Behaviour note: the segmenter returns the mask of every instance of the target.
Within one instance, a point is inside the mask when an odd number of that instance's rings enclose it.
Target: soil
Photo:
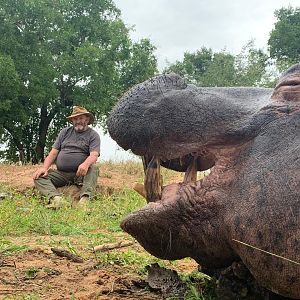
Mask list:
[[[37,165],[26,165],[22,166],[16,165],[0,165],[0,184],[8,185],[17,191],[22,192],[27,189],[34,187],[32,176],[35,171],[41,166]],[[101,170],[97,186],[98,192],[109,191],[113,192],[116,189],[120,189],[125,187],[132,188],[137,178],[135,174],[127,174],[123,172],[121,174],[116,170],[108,170],[108,166],[105,165],[101,166]]]
[[[140,299],[149,300],[162,299],[162,295],[156,292],[144,288],[143,284],[143,278],[128,267],[116,264],[111,266],[101,264],[92,253],[80,263],[72,261],[65,257],[60,257],[52,252],[50,246],[46,246],[47,242],[41,245],[41,240],[46,241],[50,238],[46,236],[31,236],[18,238],[12,237],[4,237],[18,245],[26,245],[30,250],[17,253],[11,256],[3,256],[0,251],[0,299],[15,299],[19,296],[30,295],[35,295],[40,298],[25,298],[28,299],[47,299],[51,300],[68,299],[79,299],[83,300],[98,299],[108,300],[121,299]],[[10,186],[14,190],[21,192],[33,188],[32,174],[39,166],[34,166],[0,165],[0,185]],[[134,184],[136,180],[136,174],[120,174],[116,171],[110,171],[108,176],[105,172],[99,177],[98,186],[98,191],[110,193],[117,189],[121,189],[125,187],[131,188]],[[188,273],[198,268],[197,263],[191,260],[182,260],[178,265],[177,270],[183,271]],[[136,242],[132,247],[139,247],[140,251],[144,251]],[[76,238],[74,238],[74,243],[76,243]],[[60,239],[59,236],[54,239]]]
[[[126,274],[126,269],[119,266],[112,268],[98,266],[93,260],[87,261],[83,263],[76,263],[64,258],[59,257],[45,250],[34,249],[29,251],[20,253],[6,258],[0,262],[0,299],[6,295],[37,294],[40,298],[53,300],[66,299],[85,299],[137,299],[141,298],[146,299],[160,299],[159,296],[145,291],[135,286],[133,282],[141,280],[137,276],[135,277],[130,273]]]

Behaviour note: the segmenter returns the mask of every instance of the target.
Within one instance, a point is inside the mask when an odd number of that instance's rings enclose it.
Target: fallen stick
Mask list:
[[[66,250],[55,248],[51,248],[51,251],[57,255],[57,256],[64,257],[69,258],[67,259],[74,261],[72,262],[82,263],[84,261],[82,257],[76,255]]]
[[[94,252],[98,252],[103,251],[101,252],[108,251],[114,249],[125,247],[135,244],[131,241],[120,241],[116,243],[112,243],[101,245],[96,246],[93,248]]]

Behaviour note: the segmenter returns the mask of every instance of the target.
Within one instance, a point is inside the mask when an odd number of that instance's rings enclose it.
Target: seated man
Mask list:
[[[69,205],[69,204],[61,195],[56,188],[71,184],[75,184],[83,180],[78,206],[84,208],[87,206],[88,200],[94,196],[98,174],[98,169],[95,164],[100,154],[100,137],[98,133],[87,125],[94,122],[94,116],[84,108],[79,106],[75,106],[71,115],[67,119],[74,124],[61,130],[49,154],[45,159],[43,166],[36,171],[33,176],[35,186],[39,190],[42,195],[46,196],[49,200],[47,207],[54,209]],[[57,170],[49,169],[55,161]]]

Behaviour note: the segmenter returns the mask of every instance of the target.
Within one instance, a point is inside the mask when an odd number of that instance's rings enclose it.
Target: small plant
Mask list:
[[[28,250],[29,249],[25,246],[21,246],[15,245],[11,242],[7,240],[0,240],[0,254],[7,256],[15,254],[15,253]]]
[[[33,268],[30,268],[26,270],[25,271],[25,279],[33,279],[35,278],[37,274],[40,270],[37,268],[31,267]]]
[[[188,290],[185,296],[185,300],[216,300],[217,298],[215,292],[215,279],[205,274],[200,272],[195,271],[190,274],[182,276],[188,287]]]

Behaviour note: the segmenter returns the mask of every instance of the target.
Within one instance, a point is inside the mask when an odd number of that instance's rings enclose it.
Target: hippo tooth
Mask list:
[[[145,189],[146,196],[147,202],[153,202],[157,201],[161,199],[162,187],[162,178],[160,172],[160,159],[159,159],[154,156],[150,161],[147,166],[145,173],[144,185]]]
[[[185,173],[184,179],[184,183],[195,182],[196,182],[197,178],[197,156],[194,156],[193,159],[189,165]]]

